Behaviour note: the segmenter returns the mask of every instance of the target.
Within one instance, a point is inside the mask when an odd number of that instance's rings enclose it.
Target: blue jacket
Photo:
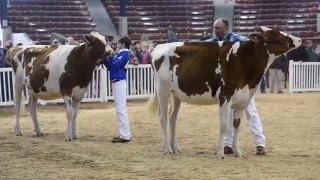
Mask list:
[[[104,65],[107,67],[110,72],[110,79],[113,80],[121,80],[126,79],[126,73],[127,71],[126,66],[129,62],[130,58],[130,51],[127,49],[121,49],[118,54],[112,57],[108,58],[104,61]]]
[[[222,39],[221,39],[217,37],[216,37],[210,40],[213,42],[219,41],[223,41],[238,42],[243,43],[247,41],[249,41],[249,39],[245,36],[235,33],[229,33]]]

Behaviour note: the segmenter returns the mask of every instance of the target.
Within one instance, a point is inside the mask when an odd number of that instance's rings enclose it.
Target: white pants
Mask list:
[[[119,137],[123,139],[130,140],[132,136],[131,135],[130,129],[130,125],[127,112],[127,104],[126,100],[127,96],[127,85],[126,80],[120,80],[120,81],[113,83],[112,84],[113,94],[116,107],[117,118],[118,118],[119,123],[119,127],[118,134],[119,132]]]
[[[254,98],[252,98],[247,107],[245,110],[245,113],[249,122],[251,130],[255,137],[257,146],[261,146],[265,147],[265,135],[264,135],[260,117],[259,115],[256,107]],[[226,138],[225,145],[231,147],[232,147],[233,141],[234,130],[233,123],[233,110],[231,110],[229,121],[229,125],[228,132]]]
[[[284,84],[285,76],[281,69],[270,68],[269,71],[270,88],[271,93],[272,92],[275,92],[282,91],[283,87],[284,89]]]

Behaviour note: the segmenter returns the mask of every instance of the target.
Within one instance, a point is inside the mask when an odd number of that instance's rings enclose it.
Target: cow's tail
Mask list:
[[[151,97],[149,99],[146,105],[146,109],[148,114],[149,115],[153,117],[156,117],[159,113],[159,103],[157,93],[157,91],[155,91],[155,94]]]

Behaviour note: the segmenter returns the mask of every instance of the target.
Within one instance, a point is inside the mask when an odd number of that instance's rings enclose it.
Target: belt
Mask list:
[[[112,80],[112,84],[113,83],[120,81],[120,79],[116,79]]]

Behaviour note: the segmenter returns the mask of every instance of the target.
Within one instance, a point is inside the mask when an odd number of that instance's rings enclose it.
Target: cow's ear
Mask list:
[[[263,39],[260,34],[251,34],[248,36],[249,40],[250,40],[254,42],[257,42],[262,40]]]

